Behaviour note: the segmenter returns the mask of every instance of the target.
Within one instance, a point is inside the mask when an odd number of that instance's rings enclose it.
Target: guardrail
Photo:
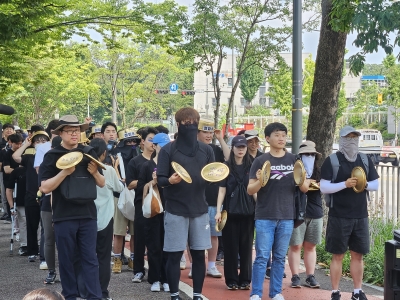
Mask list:
[[[378,191],[370,192],[369,212],[370,216],[373,215],[381,217],[385,219],[391,219],[394,221],[400,220],[400,189],[399,185],[400,173],[400,168],[396,166],[377,165],[376,169],[380,177],[379,180],[379,187]]]

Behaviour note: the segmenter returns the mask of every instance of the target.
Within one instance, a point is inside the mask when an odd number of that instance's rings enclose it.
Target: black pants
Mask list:
[[[236,216],[228,215],[227,221],[222,234],[224,246],[224,270],[225,282],[227,285],[232,283],[241,284],[246,282],[251,283],[252,267],[252,249],[254,233],[254,216]],[[240,274],[238,274],[237,265],[238,253],[240,257]]]
[[[96,250],[99,267],[99,275],[100,285],[102,292],[102,298],[108,298],[109,296],[108,288],[110,280],[111,274],[111,269],[110,264],[112,247],[113,231],[113,218],[112,218],[106,228],[102,230],[97,232]]]
[[[146,223],[146,218],[143,216],[141,200],[137,203],[135,203],[135,208],[134,231],[134,268],[133,273],[136,274],[140,272],[145,274],[144,262],[144,258],[146,243],[146,235],[145,231]]]
[[[36,206],[26,206],[25,209],[26,221],[27,243],[27,247],[28,255],[38,255],[39,250],[38,243],[37,235],[40,221],[40,206],[38,205]],[[28,197],[28,193],[27,192],[26,197]]]
[[[167,283],[166,274],[166,254],[163,250],[164,240],[164,214],[159,214],[151,218],[145,219],[145,243],[147,247],[147,255],[149,267],[148,274],[148,282],[151,284],[158,281],[162,283]],[[135,254],[136,257],[136,251]]]

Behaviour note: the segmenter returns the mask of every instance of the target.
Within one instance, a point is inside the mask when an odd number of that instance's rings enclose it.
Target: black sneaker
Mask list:
[[[250,283],[248,282],[244,282],[239,285],[239,289],[244,290],[250,290]]]
[[[32,255],[28,257],[28,261],[31,262],[35,262],[36,260],[36,255]]]
[[[28,256],[28,251],[26,246],[23,246],[19,248],[18,254],[21,256]]]
[[[6,220],[8,218],[8,214],[6,213],[5,213],[1,216],[0,220]]]
[[[238,289],[238,285],[235,283],[231,283],[227,284],[228,291],[229,290],[237,290]]]
[[[56,279],[56,272],[54,271],[49,271],[49,272],[44,282],[44,284],[54,284]]]
[[[220,260],[224,259],[224,253],[222,252],[220,252],[217,254],[216,261],[222,261]]]
[[[331,300],[340,300],[341,298],[341,296],[340,291],[336,291],[338,292],[333,292],[331,295]],[[356,297],[355,299],[357,299]]]
[[[314,275],[312,274],[313,275],[308,275],[308,276],[305,281],[305,285],[308,287],[313,288],[319,288],[320,286],[320,285],[316,280]]]
[[[122,265],[128,265],[129,264],[128,260],[125,255],[121,255]]]
[[[291,287],[295,288],[299,288],[301,287],[301,283],[299,275],[295,274],[294,274],[291,279]]]
[[[364,292],[362,291],[359,292],[361,293],[354,294],[354,291],[352,294],[351,300],[368,300]]]
[[[270,274],[271,270],[272,269],[268,268],[267,267],[265,277],[266,279],[270,279]]]

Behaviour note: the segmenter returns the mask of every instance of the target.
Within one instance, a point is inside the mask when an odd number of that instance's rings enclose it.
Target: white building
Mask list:
[[[201,115],[205,115],[212,116],[215,105],[215,101],[214,90],[212,84],[212,78],[213,74],[206,75],[203,70],[195,71],[194,78],[194,88],[196,92],[194,96],[194,108],[199,111]],[[220,74],[221,96],[221,106],[228,103],[228,99],[230,96],[233,82],[232,79],[232,73],[236,66],[236,56],[235,54],[232,60],[232,55],[228,53],[227,58],[223,60]],[[346,75],[344,78],[346,94],[346,98],[352,98],[355,93],[361,86],[361,82],[360,77],[354,77],[349,74],[348,68],[346,68]],[[259,90],[252,102],[253,105],[264,105],[267,107],[272,107],[272,99],[267,98],[265,95],[268,88],[268,81],[264,85],[260,86]],[[244,114],[246,104],[244,99],[241,94],[240,85],[239,85],[235,94],[234,104],[235,114],[240,115]],[[292,53],[283,53],[282,56],[288,65],[292,66]],[[303,53],[302,55],[303,69],[304,67],[304,60],[310,56],[310,53]],[[233,79],[235,81],[235,75]]]

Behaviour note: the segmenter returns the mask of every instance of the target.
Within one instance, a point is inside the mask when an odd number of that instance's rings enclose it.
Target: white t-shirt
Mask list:
[[[39,167],[43,161],[44,156],[51,148],[51,141],[44,143],[37,146],[36,151],[34,163],[34,168]]]

